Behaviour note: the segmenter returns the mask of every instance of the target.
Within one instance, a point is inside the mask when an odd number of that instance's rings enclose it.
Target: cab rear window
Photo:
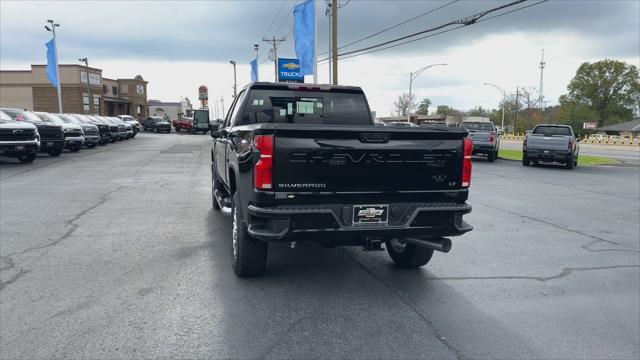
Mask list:
[[[237,125],[257,123],[278,123],[340,125],[356,126],[361,125],[373,125],[364,95],[360,93],[337,93],[317,91],[295,91],[255,89],[250,92],[242,117],[237,120]]]

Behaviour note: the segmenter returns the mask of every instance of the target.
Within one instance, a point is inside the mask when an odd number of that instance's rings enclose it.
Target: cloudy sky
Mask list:
[[[253,44],[260,44],[260,80],[273,81],[273,63],[268,60],[268,44],[261,41],[264,36],[287,37],[278,50],[279,57],[295,57],[292,8],[299,0],[245,1],[13,1],[1,0],[0,5],[0,69],[28,69],[31,64],[45,63],[45,43],[51,35],[43,27],[47,19],[54,19],[62,25],[58,30],[60,63],[77,63],[78,57],[89,57],[90,65],[102,69],[105,77],[114,78],[141,75],[149,82],[149,99],[176,101],[185,96],[197,100],[197,87],[202,84],[209,86],[210,98],[224,97],[227,108],[231,100],[233,75],[229,60],[237,60],[239,87],[250,80],[249,60],[254,56]],[[555,104],[580,64],[608,58],[640,65],[640,1],[556,1],[552,0],[472,25],[391,49],[342,60],[339,64],[339,83],[364,87],[373,110],[388,116],[393,110],[393,101],[400,93],[408,91],[410,72],[433,63],[448,64],[427,70],[414,81],[413,91],[420,98],[429,98],[434,105],[447,105],[462,109],[469,109],[479,105],[488,108],[496,107],[501,95],[497,90],[481,84],[491,82],[513,93],[517,85],[538,89],[540,74],[539,66],[541,50],[545,51],[544,95],[550,104]],[[339,0],[343,6],[339,11],[339,45],[345,45],[443,5],[447,6],[371,38],[340,49],[340,53],[361,48],[439,25],[507,3],[507,1],[399,1]],[[324,0],[318,0],[319,54],[328,49],[328,19],[324,15]],[[319,66],[319,80],[324,83],[329,81],[326,62]],[[530,0],[507,10],[517,9],[540,1]]]

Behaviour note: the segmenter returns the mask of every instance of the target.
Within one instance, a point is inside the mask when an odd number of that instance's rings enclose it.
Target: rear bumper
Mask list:
[[[335,204],[316,206],[289,206],[261,207],[253,205],[248,205],[247,223],[249,235],[265,241],[288,241],[297,239],[344,244],[357,244],[362,239],[368,237],[390,238],[399,237],[410,237],[458,236],[472,230],[472,226],[463,220],[463,215],[471,212],[471,206],[465,203],[461,204],[453,203],[429,203],[425,204],[407,203],[389,204],[388,222],[384,224],[353,224],[353,205]]]
[[[490,152],[494,152],[496,150],[495,145],[486,143],[473,143],[473,148],[472,153],[474,154],[481,153],[485,154]]]
[[[565,150],[555,150],[533,149],[527,149],[523,151],[523,157],[528,159],[532,161],[553,162],[565,162],[569,160],[572,156],[572,152]]]

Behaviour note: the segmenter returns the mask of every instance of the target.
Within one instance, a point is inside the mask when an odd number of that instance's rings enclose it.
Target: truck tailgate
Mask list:
[[[463,156],[463,141],[466,131],[455,129],[449,130],[385,128],[373,127],[309,126],[278,124],[275,129],[273,169],[274,191],[305,192],[418,191],[459,189]]]
[[[569,137],[560,135],[547,136],[540,134],[530,134],[527,139],[527,148],[533,149],[550,150],[567,150],[569,143]]]
[[[473,140],[474,144],[489,144],[490,142],[490,132],[480,131],[476,131],[470,130],[468,136]]]

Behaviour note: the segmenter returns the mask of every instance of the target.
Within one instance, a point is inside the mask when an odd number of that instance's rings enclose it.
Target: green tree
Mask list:
[[[565,95],[559,97],[560,105],[558,115],[558,121],[559,123],[571,126],[576,134],[583,133],[583,122],[595,122],[598,118],[598,112],[590,108],[588,104],[579,102],[571,99]]]
[[[437,114],[453,116],[463,116],[464,114],[465,113],[461,111],[450,107],[445,105],[439,105],[437,108],[436,112]]]
[[[574,102],[572,111],[585,110],[576,104],[586,104],[589,109],[596,112],[598,125],[601,126],[623,120],[631,120],[634,110],[638,111],[640,104],[640,79],[637,67],[620,61],[606,59],[593,63],[583,63],[579,68],[568,86],[569,95],[565,101],[570,100]]]
[[[429,106],[431,105],[431,101],[428,99],[423,99],[420,103],[416,112],[416,114],[421,115],[428,115],[429,113]]]

